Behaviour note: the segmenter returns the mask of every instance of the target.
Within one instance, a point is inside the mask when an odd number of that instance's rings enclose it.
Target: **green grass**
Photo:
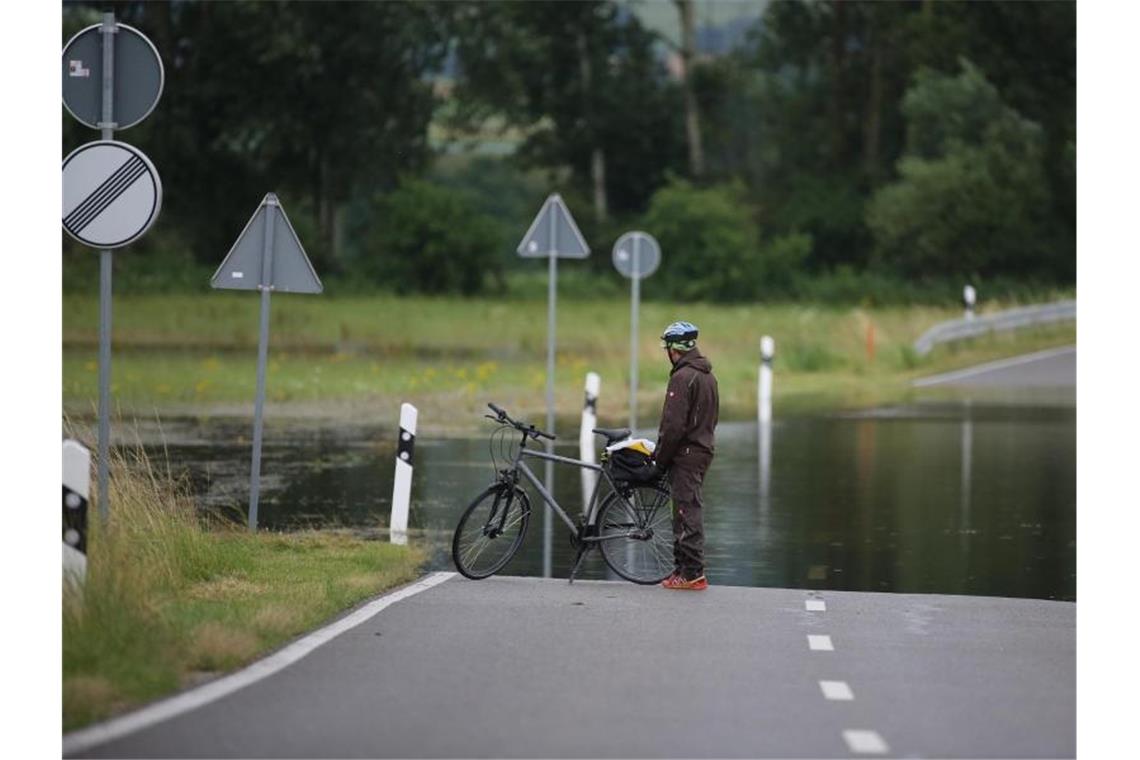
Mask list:
[[[82,595],[65,586],[63,609],[63,727],[71,730],[245,664],[371,596],[417,577],[423,558],[422,550],[356,538],[346,533],[250,534],[218,519],[204,525],[185,489],[154,469],[140,451],[129,451],[112,467],[113,520],[104,528],[92,512],[88,546],[88,574]]]
[[[544,408],[546,332],[546,303],[542,300],[517,300],[371,297],[279,296],[273,302],[267,393],[269,401],[301,408],[367,410],[379,420],[394,417],[402,400],[414,403],[425,412],[421,423],[427,430],[477,425],[484,402],[493,400],[533,416]],[[905,398],[912,378],[978,362],[1075,341],[1075,325],[1068,324],[991,336],[939,349],[919,358],[910,346],[930,325],[961,316],[959,309],[932,307],[857,308],[804,305],[673,305],[650,301],[642,305],[639,356],[639,415],[655,416],[669,368],[655,337],[663,325],[683,317],[700,325],[702,350],[712,359],[720,384],[725,418],[754,415],[759,338],[768,333],[777,340],[775,402],[789,408],[816,404],[858,406]],[[122,409],[140,412],[207,409],[217,405],[251,405],[255,383],[258,299],[250,294],[214,293],[199,296],[117,297],[114,318],[113,395]],[[621,420],[627,407],[629,331],[628,299],[559,301],[556,404],[563,415],[577,415],[586,371],[602,374],[601,418]],[[64,297],[64,399],[69,409],[89,413],[97,394],[97,298]],[[868,350],[868,332],[874,330],[874,356]],[[992,303],[987,311],[1011,305]]]

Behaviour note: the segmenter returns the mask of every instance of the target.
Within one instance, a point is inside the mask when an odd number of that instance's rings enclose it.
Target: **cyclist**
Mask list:
[[[701,486],[714,454],[714,431],[718,421],[719,407],[718,387],[710,362],[696,347],[698,328],[689,322],[679,321],[669,325],[661,336],[662,344],[673,366],[663,406],[654,461],[659,469],[668,471],[675,508],[673,520],[675,572],[661,584],[668,589],[702,590],[708,586],[704,571],[704,536],[702,518]]]

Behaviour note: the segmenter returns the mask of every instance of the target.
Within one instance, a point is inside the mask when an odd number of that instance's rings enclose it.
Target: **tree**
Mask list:
[[[958,74],[958,58],[965,55],[984,71],[1004,103],[1041,127],[1047,193],[1051,210],[1043,236],[1050,241],[1033,263],[1036,272],[1071,281],[1075,273],[1075,4],[1070,2],[902,3],[787,0],[770,4],[744,46],[728,57],[697,68],[697,84],[710,176],[717,181],[741,179],[758,207],[761,225],[774,231],[804,230],[813,236],[812,267],[822,270],[849,264],[861,269],[871,265],[874,242],[867,224],[867,203],[881,187],[896,180],[906,146],[907,125],[900,106],[916,72],[924,68],[951,76]]]
[[[665,172],[683,161],[683,139],[680,127],[680,93],[653,54],[654,37],[629,12],[609,2],[581,2],[473,3],[461,7],[456,51],[460,70],[457,94],[464,106],[459,121],[475,126],[498,113],[528,134],[518,155],[525,165],[553,170],[568,168],[576,185],[588,189],[598,223],[613,213],[639,212],[663,181]]]
[[[663,249],[659,286],[681,300],[739,301],[786,294],[794,275],[810,251],[811,239],[804,235],[792,235],[762,244],[752,208],[748,204],[741,184],[697,188],[683,180],[674,179],[655,194],[643,221],[644,228],[651,230]]]
[[[682,84],[684,97],[686,137],[689,151],[689,168],[693,177],[701,177],[705,171],[704,152],[701,137],[699,111],[696,98],[694,80],[695,50],[695,30],[694,9],[692,0],[675,0],[679,12],[681,31]]]
[[[327,267],[334,266],[342,241],[337,233],[342,207],[352,196],[394,186],[401,173],[421,171],[430,158],[426,131],[435,103],[428,74],[439,69],[446,54],[453,5],[446,3],[191,2],[187,3],[114,2],[117,17],[153,36],[163,60],[167,77],[162,102],[145,124],[133,131],[158,166],[166,189],[163,224],[181,227],[202,259],[217,261],[265,191],[279,191],[295,219],[311,214],[320,234],[306,246]],[[66,13],[79,13],[102,2],[68,5]]]
[[[501,259],[497,254],[502,232],[491,218],[476,211],[474,201],[460,192],[415,179],[408,179],[392,192],[378,197],[375,203],[366,251],[357,264],[357,271],[366,278],[398,293],[420,293],[435,294],[458,293],[469,295],[481,292],[489,276],[501,276]]]
[[[951,274],[963,275],[1022,274],[1040,269],[1039,256],[1048,243],[1049,194],[1043,165],[1044,141],[1042,128],[1004,103],[995,88],[974,65],[963,59],[959,75],[953,77],[929,70],[920,70],[901,107],[907,121],[907,150],[898,167],[899,181],[877,192],[868,209],[868,223],[874,234],[877,255],[883,263],[910,275]]]

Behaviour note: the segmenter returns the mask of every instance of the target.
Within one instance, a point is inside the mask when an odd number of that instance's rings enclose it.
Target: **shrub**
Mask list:
[[[714,301],[755,299],[764,294],[766,277],[785,277],[784,267],[797,265],[804,255],[804,237],[794,236],[780,240],[767,257],[761,247],[759,232],[741,186],[735,184],[698,188],[682,180],[674,179],[654,194],[642,227],[656,237],[662,247],[661,281],[664,288],[674,297],[684,300],[710,300]]]
[[[492,218],[476,211],[474,202],[463,192],[442,187],[420,180],[406,180],[397,190],[376,199],[365,251],[353,267],[353,271],[386,289],[402,294],[411,293],[442,294],[448,293],[475,294],[483,291],[488,274],[498,274],[501,264],[497,254],[502,238],[501,230]]]
[[[955,77],[923,70],[904,98],[902,109],[908,122],[907,149],[898,166],[900,180],[878,191],[867,208],[867,222],[874,235],[877,260],[908,275],[1021,273],[1040,270],[1041,253],[1050,247],[1049,196],[1044,168],[1044,142],[1041,128],[1003,103],[997,91],[973,65],[963,59],[961,73]]]

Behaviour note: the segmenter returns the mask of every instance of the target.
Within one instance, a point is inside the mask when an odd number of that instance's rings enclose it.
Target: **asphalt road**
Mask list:
[[[1039,600],[722,587],[695,594],[613,582],[505,577],[473,582],[457,576],[381,610],[286,668],[225,697],[77,754],[92,757],[1034,757],[1075,757],[1075,604]]]
[[[1001,360],[917,380],[912,384],[917,387],[939,386],[1022,388],[1068,388],[1076,386],[1076,346],[1069,346]]]

